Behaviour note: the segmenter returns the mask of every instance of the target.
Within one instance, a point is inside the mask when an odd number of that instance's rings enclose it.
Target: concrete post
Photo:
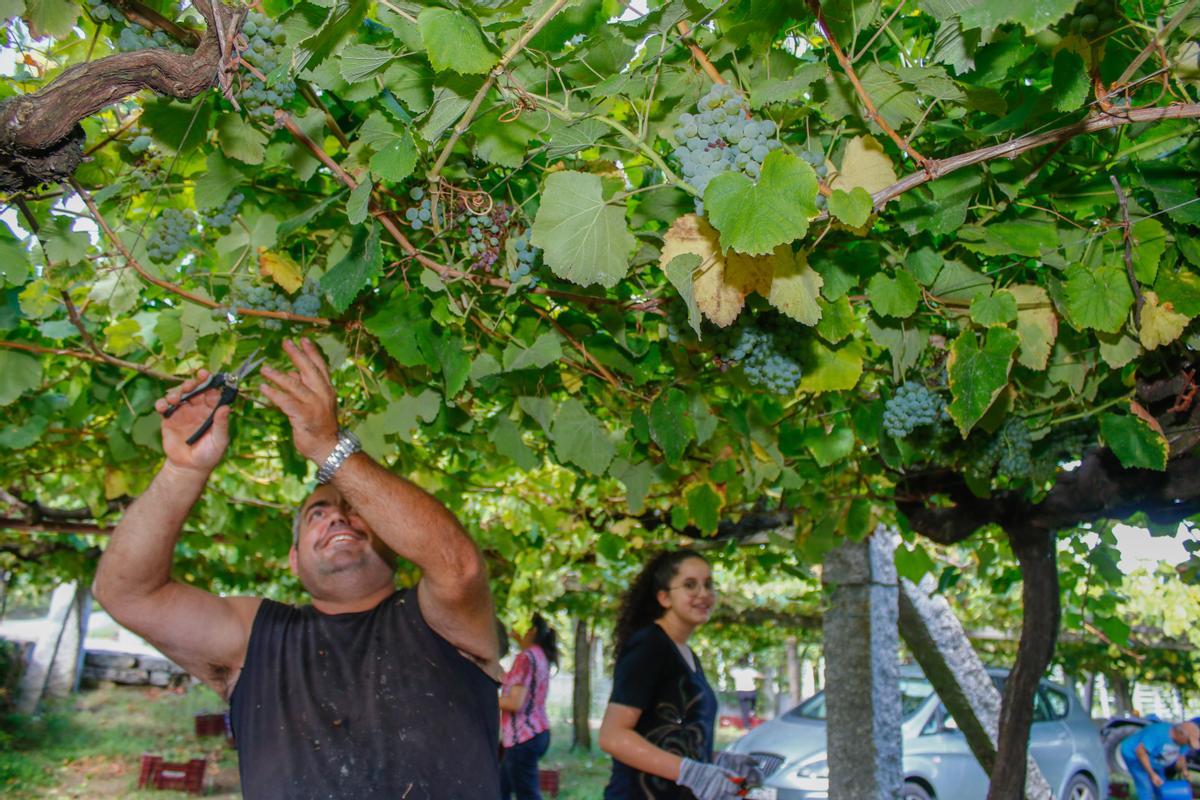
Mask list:
[[[793,707],[801,700],[800,660],[798,654],[798,645],[796,637],[792,636],[787,638],[785,645],[786,663],[786,668],[788,680],[788,699],[790,703],[789,707]]]
[[[75,689],[82,666],[82,655],[91,596],[88,588],[80,588],[76,581],[59,585],[53,592],[45,627],[34,649],[22,679],[16,706],[18,713],[32,714],[44,695],[65,696]]]
[[[801,699],[806,699],[815,694],[818,689],[818,672],[816,662],[810,659],[803,659],[801,669]]]
[[[900,580],[900,632],[940,698],[958,725],[974,755],[986,773],[990,774],[995,761],[1001,702],[1001,695],[972,646],[960,622],[944,597],[934,594],[936,583],[928,574],[919,586],[906,579]],[[1027,760],[1025,795],[1028,800],[1052,800],[1051,789],[1031,755]]]
[[[900,797],[903,777],[901,747],[901,705],[899,692],[897,578],[894,565],[894,535],[882,526],[863,542],[847,542],[826,555],[822,577],[831,597],[823,624],[828,741],[829,797],[833,800],[893,800]]]

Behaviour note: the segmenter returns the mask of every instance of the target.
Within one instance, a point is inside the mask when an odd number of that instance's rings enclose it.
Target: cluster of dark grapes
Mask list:
[[[282,312],[308,317],[316,317],[319,313],[321,304],[318,283],[312,279],[307,279],[304,284],[299,295],[293,300],[267,286],[258,284],[246,285],[235,285],[234,290],[236,304],[251,309]],[[266,317],[261,317],[256,320],[267,330],[282,330],[283,320]]]
[[[775,122],[768,120],[756,120],[750,114],[744,102],[733,87],[727,84],[716,84],[698,101],[696,114],[682,113],[673,132],[676,144],[673,155],[680,163],[685,179],[702,194],[713,177],[724,172],[741,171],[752,179],[758,179],[762,163],[770,151],[778,147]],[[703,204],[696,200],[697,213],[703,213]]]
[[[1079,4],[1067,23],[1067,27],[1070,32],[1088,38],[1103,36],[1112,33],[1121,25],[1120,11],[1115,0],[1079,0]]]
[[[216,229],[229,228],[245,197],[240,193],[236,193],[227,199],[225,203],[218,209],[205,210],[201,215],[201,221],[204,226]]]
[[[969,467],[976,475],[985,476],[990,475],[992,471],[1011,480],[1024,480],[1029,478],[1033,468],[1031,456],[1032,442],[1028,426],[1022,418],[1009,416]]]
[[[472,259],[471,268],[486,271],[493,271],[500,258],[501,251],[511,216],[511,207],[506,203],[498,203],[493,206],[491,210],[484,214],[468,212],[463,218],[467,233],[466,248],[468,257]]]
[[[174,261],[182,250],[189,246],[196,221],[192,212],[167,207],[159,216],[153,231],[147,242],[147,252],[152,261],[157,263],[168,264]]]
[[[716,348],[721,364],[738,364],[751,385],[761,386],[777,394],[784,395],[794,394],[800,382],[802,371],[798,359],[787,343],[794,341],[794,337],[785,336],[768,324],[761,325],[743,319],[733,328],[719,333],[716,338]]]
[[[530,243],[530,230],[526,229],[513,238],[513,246],[517,262],[511,265],[508,274],[508,278],[511,282],[515,283],[529,276],[529,287],[536,286],[538,282],[538,276],[532,272],[539,263],[541,250]]]
[[[423,188],[419,187],[413,187],[408,194],[413,201],[419,201],[420,205],[407,208],[405,212],[405,217],[415,231],[422,230],[426,225],[431,223],[433,218],[433,207]],[[439,228],[444,228],[447,220],[446,210],[443,203],[439,203],[437,209]]]
[[[243,24],[242,32],[248,42],[241,55],[262,74],[268,76],[288,60],[283,50],[286,39],[282,26],[260,13],[251,11]],[[240,100],[252,118],[271,125],[275,125],[275,111],[289,103],[296,93],[296,83],[289,77],[282,77],[270,86],[255,77],[251,77],[249,84],[241,91]]]
[[[945,418],[946,404],[941,396],[924,385],[913,381],[906,381],[886,403],[882,421],[885,431],[895,439],[902,439],[907,437],[918,427],[935,425],[941,420]]]

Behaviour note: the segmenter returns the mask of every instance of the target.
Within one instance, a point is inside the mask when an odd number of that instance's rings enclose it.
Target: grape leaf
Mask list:
[[[1105,443],[1124,467],[1160,470],[1165,470],[1169,452],[1168,443],[1161,431],[1156,431],[1149,423],[1135,415],[1120,415],[1107,413],[1100,416],[1100,431]]]
[[[558,407],[549,433],[554,442],[556,458],[563,464],[572,463],[597,476],[604,474],[614,455],[615,449],[606,429],[584,406],[581,402],[573,398],[568,398]]]
[[[524,369],[541,369],[560,360],[563,356],[561,345],[561,339],[558,334],[552,331],[542,333],[528,348],[521,347],[515,340],[505,351],[503,355],[503,367],[505,371],[512,371]]]
[[[343,258],[321,277],[320,285],[326,292],[331,305],[337,313],[341,314],[382,269],[382,254],[379,227],[372,219],[368,225],[358,227],[355,231],[350,249]]]
[[[644,501],[653,478],[654,472],[652,465],[645,460],[634,464],[620,458],[613,460],[609,472],[626,487],[626,503],[631,514],[640,514],[645,508]]]
[[[411,175],[416,164],[418,154],[411,134],[406,128],[398,137],[386,145],[370,158],[370,167],[373,175],[386,182],[400,182]]]
[[[854,388],[862,374],[865,349],[859,341],[852,340],[837,346],[828,346],[815,337],[810,337],[804,342],[801,363],[803,373],[799,387],[800,391],[818,394],[825,392],[848,390]]]
[[[867,285],[867,296],[874,310],[882,316],[906,318],[914,313],[921,299],[921,288],[906,270],[898,270],[893,278],[881,272],[874,274]]]
[[[285,252],[276,252],[260,247],[258,254],[259,270],[261,275],[270,278],[288,293],[295,293],[303,284],[303,278],[300,266]]]
[[[1047,292],[1041,287],[1029,285],[1015,285],[1007,287],[1007,291],[1017,300],[1017,332],[1020,339],[1020,349],[1017,359],[1020,364],[1034,370],[1044,370],[1058,335],[1058,319]]]
[[[10,350],[0,350],[0,406],[8,406],[25,392],[39,387],[42,379],[42,366],[38,360],[28,355]]]
[[[1181,336],[1189,321],[1188,317],[1176,312],[1170,302],[1160,303],[1157,294],[1151,290],[1143,293],[1144,301],[1140,314],[1139,340],[1146,350],[1152,350],[1176,340]]]
[[[1091,328],[1110,333],[1116,332],[1123,326],[1134,300],[1128,279],[1123,269],[1111,265],[1090,269],[1082,265],[1077,265],[1068,269],[1065,287],[1065,309],[1072,323],[1080,329]]]
[[[1054,62],[1051,93],[1055,110],[1064,112],[1072,111],[1081,107],[1087,98],[1091,85],[1089,75],[1082,58],[1076,53],[1063,49],[1056,54]]]
[[[368,179],[364,179],[351,191],[348,197],[346,207],[347,219],[350,224],[355,226],[360,225],[365,221],[368,215],[373,183]]]
[[[522,471],[530,471],[536,468],[539,462],[536,456],[523,440],[520,428],[506,416],[500,415],[496,419],[489,433],[489,438],[500,454],[510,458]]]
[[[26,0],[24,15],[29,24],[30,30],[34,38],[40,38],[44,36],[63,37],[68,35],[80,15],[80,5],[70,0]]]
[[[539,208],[533,225],[531,241],[534,246],[543,249],[543,259],[559,277],[585,286],[595,283],[611,288],[626,275],[629,262],[628,256],[637,242],[626,226],[622,209],[603,200],[601,178],[596,175],[570,171],[551,173],[546,181]]]
[[[489,45],[477,23],[464,13],[442,8],[433,7],[423,9],[418,16],[418,25],[432,65],[436,71],[441,72],[449,70],[461,74],[485,74],[497,63],[499,56]]]
[[[685,493],[689,519],[704,533],[711,534],[716,532],[720,519],[720,511],[724,504],[722,497],[708,482],[692,485]]]
[[[842,162],[836,174],[832,176],[829,183],[832,189],[850,192],[855,188],[861,188],[870,194],[882,190],[898,181],[891,159],[887,156],[879,142],[870,136],[856,136],[847,143],[843,153]]]
[[[789,246],[783,245],[776,249],[775,264],[767,300],[788,317],[805,325],[813,326],[821,320],[822,312],[818,300],[823,278],[809,266],[804,255],[794,256]]]
[[[228,113],[220,116],[215,126],[222,151],[226,156],[250,165],[263,164],[266,151],[267,137],[264,133],[237,113]]]
[[[687,397],[678,389],[672,387],[655,399],[651,406],[649,414],[650,432],[653,439],[662,449],[669,463],[677,463],[682,457],[689,443],[695,436],[695,429],[690,415]]]
[[[701,262],[701,257],[693,253],[681,253],[670,260],[665,269],[668,279],[678,292],[687,309],[687,320],[697,337],[701,338],[701,313],[694,294],[693,274]]]
[[[358,83],[374,76],[392,62],[395,56],[388,50],[368,44],[356,43],[342,48],[337,54],[340,73],[347,83]]]
[[[1008,383],[1008,377],[1020,339],[1016,333],[1006,328],[992,327],[987,330],[984,345],[980,348],[976,333],[970,330],[963,331],[954,341],[947,364],[952,400],[947,408],[964,439],[984,415],[995,399]]]
[[[777,150],[769,153],[763,163],[759,179],[756,184],[740,172],[724,172],[713,178],[706,187],[704,201],[709,221],[720,234],[721,247],[752,255],[770,254],[778,245],[789,243],[804,236],[807,232],[810,218],[816,215],[817,178],[811,167],[795,156]]]
[[[1004,3],[993,0],[940,0],[940,4],[956,8],[965,29],[976,28],[991,31],[1006,23],[1020,23],[1031,34],[1040,32],[1056,22],[1075,7],[1077,0],[1010,0]]]
[[[873,203],[870,193],[860,186],[855,186],[848,192],[841,189],[835,189],[829,198],[828,203],[829,210],[832,215],[841,221],[852,227],[857,228],[865,224],[870,217],[873,207]]]
[[[1004,290],[999,290],[987,295],[981,294],[975,297],[970,306],[970,319],[976,324],[982,326],[1006,325],[1016,319],[1018,315],[1018,305],[1016,297],[1011,292]]]

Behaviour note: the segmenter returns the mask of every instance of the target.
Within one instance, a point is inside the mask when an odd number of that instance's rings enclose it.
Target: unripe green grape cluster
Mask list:
[[[410,207],[405,212],[405,218],[410,224],[414,231],[420,231],[433,220],[433,206],[422,187],[413,187],[408,194],[413,201],[419,201],[419,205]],[[438,227],[445,228],[447,219],[445,204],[439,203],[437,209]]]
[[[1089,39],[1095,38],[1112,33],[1121,25],[1122,21],[1119,8],[1115,0],[1081,0],[1066,25],[1069,31]]]
[[[812,167],[818,179],[823,181],[828,175],[828,168],[825,153],[819,149],[814,148],[803,151],[798,156]],[[827,204],[827,198],[823,195],[818,193],[815,199],[815,205],[820,210],[824,210]]]
[[[229,228],[245,198],[242,193],[236,193],[228,198],[220,208],[207,210],[201,213],[201,222],[206,227],[217,229]]]
[[[682,113],[673,132],[676,144],[673,155],[680,163],[685,179],[702,194],[713,177],[724,172],[740,171],[753,180],[759,177],[763,160],[780,143],[774,138],[777,128],[773,121],[754,119],[736,90],[728,84],[715,84],[700,100],[696,108],[697,113]],[[703,203],[696,199],[696,212],[703,214]]]
[[[159,215],[151,235],[147,241],[147,252],[151,260],[157,263],[166,264],[172,263],[185,248],[191,243],[192,235],[196,222],[194,215],[190,212],[172,208],[167,208]]]
[[[316,317],[319,313],[321,304],[318,283],[312,279],[307,279],[304,283],[300,294],[293,300],[283,293],[274,290],[269,286],[257,284],[243,284],[235,285],[234,292],[237,305],[257,310],[282,312],[308,317]],[[281,330],[284,320],[267,317],[257,317],[257,321],[264,328],[270,330]]]
[[[885,432],[895,439],[902,439],[907,437],[918,427],[934,425],[944,417],[946,405],[942,397],[924,385],[913,381],[906,381],[886,403],[882,421]]]
[[[795,356],[784,343],[790,338],[778,336],[775,331],[750,321],[743,320],[731,330],[718,335],[717,347],[720,361],[739,365],[747,379],[753,385],[763,387],[777,394],[784,395],[794,394],[799,384],[802,374],[801,366]]]
[[[540,262],[541,249],[533,246],[530,242],[530,229],[526,229],[514,237],[513,244],[517,262],[509,270],[508,278],[511,282],[515,283],[530,275],[529,286],[536,286],[538,282],[538,276],[532,273]]]
[[[283,49],[286,39],[282,26],[259,12],[249,12],[243,25],[242,32],[247,41],[247,47],[241,52],[247,61],[266,77],[287,61]],[[239,98],[251,118],[267,124],[274,125],[276,110],[287,105],[293,98],[296,92],[296,83],[289,77],[282,78],[269,86],[256,77],[251,77],[249,84],[243,89]]]
[[[1009,417],[972,462],[969,468],[978,476],[987,477],[993,472],[1014,481],[1028,479],[1033,469],[1033,464],[1031,459],[1032,441],[1028,427],[1024,420],[1018,417]]]

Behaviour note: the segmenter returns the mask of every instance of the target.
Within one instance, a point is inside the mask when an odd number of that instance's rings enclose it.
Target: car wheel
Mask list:
[[[902,796],[902,800],[934,800],[929,792],[922,786],[914,782],[909,781],[904,783]]]
[[[1085,775],[1080,774],[1074,776],[1068,784],[1063,796],[1064,800],[1099,800],[1099,794],[1098,789],[1092,780]]]

